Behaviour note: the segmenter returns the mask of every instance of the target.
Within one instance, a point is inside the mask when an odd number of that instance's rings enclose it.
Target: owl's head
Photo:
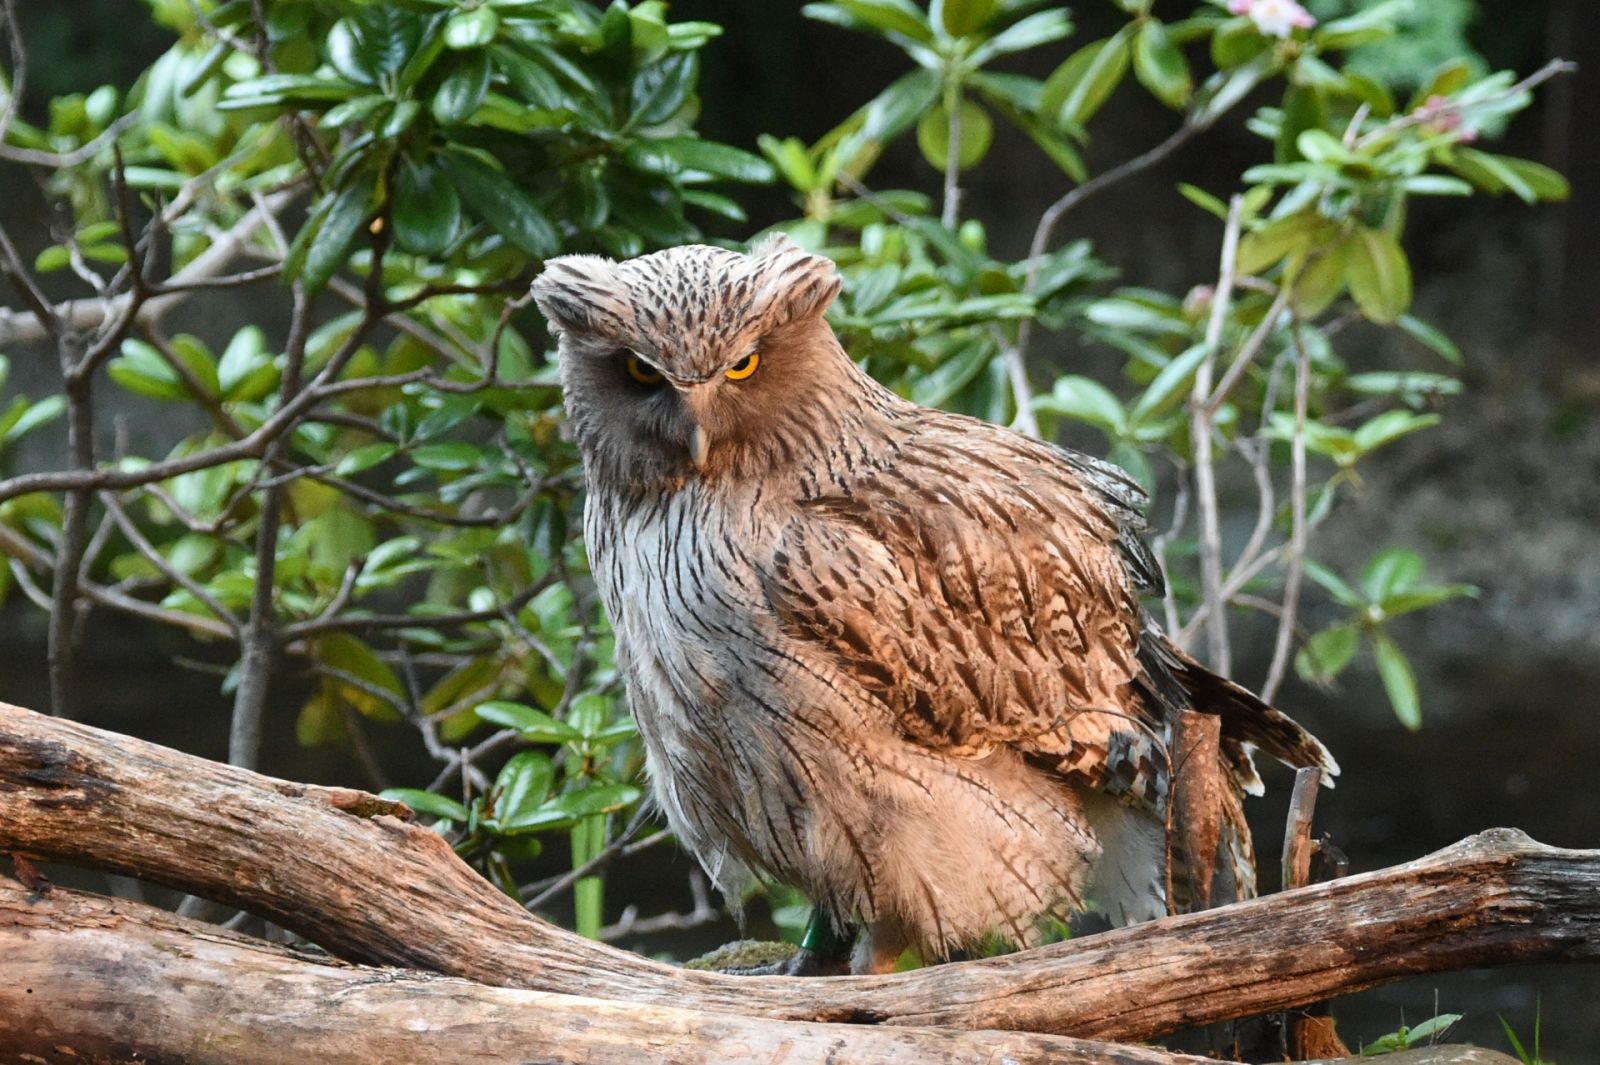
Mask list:
[[[621,262],[584,254],[551,259],[532,287],[532,295],[559,338],[563,386],[573,429],[587,458],[641,485],[691,474],[709,476],[748,462],[779,418],[844,383],[835,377],[855,370],[821,317],[841,288],[833,262],[807,252],[782,235],[765,240],[747,254],[701,245],[677,247]]]

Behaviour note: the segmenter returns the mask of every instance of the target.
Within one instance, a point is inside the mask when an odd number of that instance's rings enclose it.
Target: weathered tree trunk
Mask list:
[[[736,977],[679,970],[579,938],[533,917],[473,873],[437,834],[409,823],[403,808],[359,792],[291,784],[0,703],[0,848],[140,877],[246,908],[353,960],[425,969],[493,985],[765,1018],[1060,1033],[1132,1041],[1240,1015],[1292,1007],[1411,974],[1517,961],[1585,959],[1600,956],[1600,852],[1547,848],[1514,831],[1494,830],[1407,865],[1000,958],[951,964],[886,976],[835,978]]]

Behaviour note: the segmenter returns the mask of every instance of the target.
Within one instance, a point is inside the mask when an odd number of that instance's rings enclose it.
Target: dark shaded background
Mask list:
[[[1413,657],[1424,694],[1425,728],[1412,735],[1395,723],[1371,668],[1355,668],[1332,694],[1291,681],[1279,701],[1328,741],[1345,768],[1337,791],[1323,794],[1317,817],[1361,871],[1414,857],[1491,825],[1513,825],[1552,845],[1600,846],[1600,368],[1593,338],[1600,321],[1600,154],[1592,133],[1600,119],[1600,15],[1582,0],[1484,3],[1472,40],[1494,67],[1529,72],[1554,55],[1579,60],[1582,72],[1549,86],[1496,150],[1539,159],[1568,173],[1575,191],[1570,204],[1529,209],[1513,199],[1417,202],[1409,244],[1417,280],[1417,311],[1458,340],[1465,353],[1465,394],[1449,403],[1443,427],[1404,441],[1384,457],[1322,535],[1332,561],[1351,569],[1391,542],[1418,547],[1435,579],[1477,583],[1484,596],[1404,620],[1395,633]],[[800,17],[798,3],[678,0],[672,17],[711,19],[727,29],[705,52],[703,132],[748,147],[760,132],[815,138],[905,69],[893,48]],[[1223,193],[1267,147],[1236,123],[1200,140],[1158,169],[1105,194],[1068,220],[1060,239],[1087,236],[1127,280],[1179,292],[1214,276],[1218,226],[1172,191],[1180,178]],[[1542,967],[1420,978],[1341,1001],[1335,1010],[1351,1043],[1445,1012],[1468,1013],[1461,1035],[1503,1049],[1497,1013],[1527,1035],[1542,1008],[1545,1056],[1567,1064],[1600,1060],[1600,971]],[[92,724],[138,734],[209,757],[225,757],[228,707],[212,675],[171,666],[195,647],[167,629],[96,615],[82,665],[94,689]],[[30,0],[20,6],[32,46],[30,103],[106,81],[126,86],[168,43],[134,0]],[[995,152],[970,181],[964,206],[987,224],[996,253],[1021,255],[1039,212],[1065,188],[1059,173],[1022,138],[998,127]],[[16,597],[0,611],[0,700],[45,707],[44,617]],[[301,780],[358,781],[342,751],[294,747],[292,721],[305,693],[291,678],[277,685],[262,769]],[[1096,170],[1156,143],[1174,124],[1170,112],[1124,89],[1097,120],[1089,160]],[[44,201],[23,173],[0,169],[0,216],[31,252],[44,240]],[[687,860],[663,848],[645,854],[615,882],[655,885],[660,907],[679,905]],[[1287,775],[1269,774],[1269,797],[1254,805],[1266,888],[1273,882]],[[1436,366],[1384,335],[1348,334],[1340,349],[1354,364]],[[875,186],[934,189],[938,180],[907,140],[871,176]],[[1114,383],[1118,358],[1065,343],[1036,346],[1041,360]],[[432,771],[415,738],[398,729],[382,759],[394,783],[414,783]],[[1271,631],[1246,627],[1240,634],[1239,680],[1259,683],[1270,652]],[[13,350],[15,380],[36,392],[53,385],[52,361]],[[629,945],[683,955],[732,937],[732,927],[714,927],[689,938]],[[752,230],[794,213],[779,189],[750,194]],[[1086,0],[1075,15],[1086,36],[1108,34],[1121,17],[1112,4]],[[218,320],[246,320],[250,310],[211,302]],[[1015,69],[1042,75],[1063,52],[1049,54]],[[55,461],[47,448],[23,456],[34,465]]]

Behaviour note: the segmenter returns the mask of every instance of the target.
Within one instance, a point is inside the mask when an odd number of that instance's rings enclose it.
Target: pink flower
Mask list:
[[[1458,105],[1444,97],[1435,94],[1430,96],[1416,108],[1415,115],[1427,129],[1437,133],[1454,134],[1457,141],[1463,143],[1472,143],[1478,138],[1478,131],[1466,123],[1465,116]]]
[[[1230,0],[1228,7],[1231,14],[1248,16],[1255,24],[1258,30],[1265,35],[1286,38],[1297,28],[1308,29],[1316,24],[1316,19],[1308,10],[1294,0]]]

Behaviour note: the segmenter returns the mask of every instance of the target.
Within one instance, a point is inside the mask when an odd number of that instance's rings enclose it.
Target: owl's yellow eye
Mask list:
[[[755,373],[760,361],[758,352],[752,351],[740,361],[727,369],[724,376],[731,380],[743,380]]]
[[[630,354],[626,360],[626,367],[629,374],[634,380],[642,384],[651,385],[659,383],[663,380],[662,374],[648,363],[636,356]]]

